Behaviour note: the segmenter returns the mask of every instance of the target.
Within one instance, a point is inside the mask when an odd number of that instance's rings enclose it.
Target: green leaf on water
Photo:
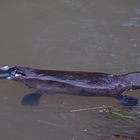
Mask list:
[[[112,112],[112,114],[116,117],[120,119],[125,119],[127,117],[125,115],[120,112]]]

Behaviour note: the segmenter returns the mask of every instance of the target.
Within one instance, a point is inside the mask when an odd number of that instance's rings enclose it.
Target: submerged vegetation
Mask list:
[[[93,131],[98,131],[101,133],[97,134],[97,132],[94,136],[98,137],[101,139],[105,140],[109,139],[122,140],[140,140],[140,106],[130,107],[111,106],[107,106],[103,105],[103,106],[87,108],[83,108],[69,111],[73,113],[84,112],[82,113],[89,111],[94,111],[93,117],[95,116],[96,118],[92,118],[98,120],[93,122],[97,122],[95,126],[95,123],[93,129],[95,130]]]

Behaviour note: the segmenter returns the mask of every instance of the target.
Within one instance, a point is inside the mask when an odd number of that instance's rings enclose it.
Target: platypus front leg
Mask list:
[[[36,91],[36,92],[28,94],[23,97],[21,101],[21,104],[25,106],[32,106],[40,104],[39,103],[40,97],[44,94],[42,92],[38,91]]]

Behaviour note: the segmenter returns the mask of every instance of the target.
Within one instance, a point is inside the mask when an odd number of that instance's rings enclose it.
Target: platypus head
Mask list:
[[[0,79],[13,79],[19,77],[23,77],[21,78],[25,77],[26,78],[35,76],[36,74],[32,68],[18,66],[12,67],[11,68],[8,66],[3,66],[5,67],[1,67],[0,70]]]
[[[8,67],[10,66],[4,66],[0,68],[0,79],[9,79],[9,78],[13,76],[11,75],[15,75],[15,69],[13,68]]]

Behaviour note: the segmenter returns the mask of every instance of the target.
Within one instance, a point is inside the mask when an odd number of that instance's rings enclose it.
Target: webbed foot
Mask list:
[[[127,106],[137,106],[138,102],[138,99],[134,97],[126,96],[120,95],[122,96],[117,97],[117,101],[122,105]]]
[[[42,95],[43,94],[35,93],[31,93],[27,95],[25,95],[22,99],[21,104],[25,106],[31,106],[38,105],[39,104],[39,100]]]

